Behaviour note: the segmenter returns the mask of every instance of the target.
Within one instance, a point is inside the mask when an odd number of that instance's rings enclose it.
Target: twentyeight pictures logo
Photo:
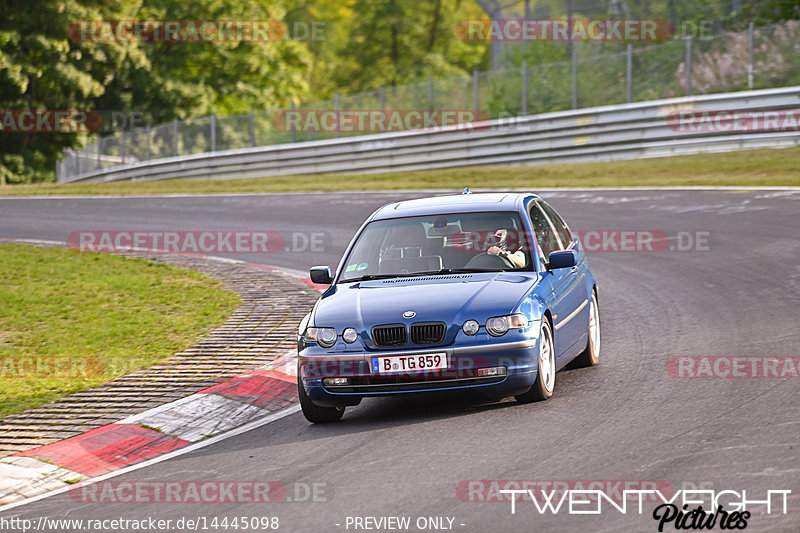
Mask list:
[[[788,502],[792,491],[784,489],[758,491],[738,490],[684,489],[674,490],[669,482],[662,480],[507,480],[463,480],[456,486],[456,495],[462,502],[483,503],[501,502],[510,505],[510,514],[534,514],[599,515],[610,512],[625,515],[649,515],[655,520],[657,531],[696,529],[745,529],[753,513],[763,515],[788,514]]]
[[[629,42],[656,42],[668,40],[675,33],[670,21],[659,19],[478,19],[460,20],[456,27],[456,34],[463,40],[469,42],[512,41],[555,41],[578,42],[614,41]]]

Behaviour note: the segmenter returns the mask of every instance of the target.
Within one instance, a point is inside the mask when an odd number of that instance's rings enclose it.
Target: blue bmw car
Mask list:
[[[579,241],[556,211],[537,195],[516,193],[466,194],[401,201],[381,207],[366,220],[348,246],[334,274],[329,267],[312,267],[311,280],[318,284],[331,284],[299,326],[298,349],[298,390],[303,413],[310,422],[322,423],[340,420],[347,406],[355,406],[365,397],[473,389],[495,399],[512,396],[522,403],[548,399],[554,392],[557,371],[572,361],[586,367],[599,362],[600,326],[597,289]]]

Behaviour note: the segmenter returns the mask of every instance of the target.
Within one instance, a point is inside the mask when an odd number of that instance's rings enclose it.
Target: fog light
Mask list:
[[[350,344],[356,341],[358,337],[357,331],[353,328],[346,328],[343,332],[342,338],[346,343]]]
[[[482,368],[477,369],[477,377],[485,377],[502,376],[507,374],[507,368],[503,366],[498,367]]]
[[[462,329],[464,333],[471,336],[477,334],[479,329],[479,325],[477,321],[473,320],[468,320],[463,324]]]
[[[343,377],[335,377],[331,378],[324,378],[322,383],[326,386],[341,386],[349,384],[349,378]]]

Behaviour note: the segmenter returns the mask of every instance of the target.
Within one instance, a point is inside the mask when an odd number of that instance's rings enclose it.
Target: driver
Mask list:
[[[512,249],[508,242],[508,230],[503,228],[496,230],[494,235],[496,244],[488,249],[487,253],[491,255],[496,255],[506,258],[518,268],[524,267],[526,262],[526,258],[521,246],[515,247],[516,251]]]

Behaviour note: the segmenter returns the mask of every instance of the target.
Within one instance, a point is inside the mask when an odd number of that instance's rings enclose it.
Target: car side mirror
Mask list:
[[[577,252],[573,250],[563,250],[561,251],[556,251],[549,254],[548,261],[548,270],[573,267],[577,265]]]
[[[310,269],[310,278],[313,283],[318,284],[328,285],[332,283],[332,278],[331,271],[329,266],[315,266]]]

